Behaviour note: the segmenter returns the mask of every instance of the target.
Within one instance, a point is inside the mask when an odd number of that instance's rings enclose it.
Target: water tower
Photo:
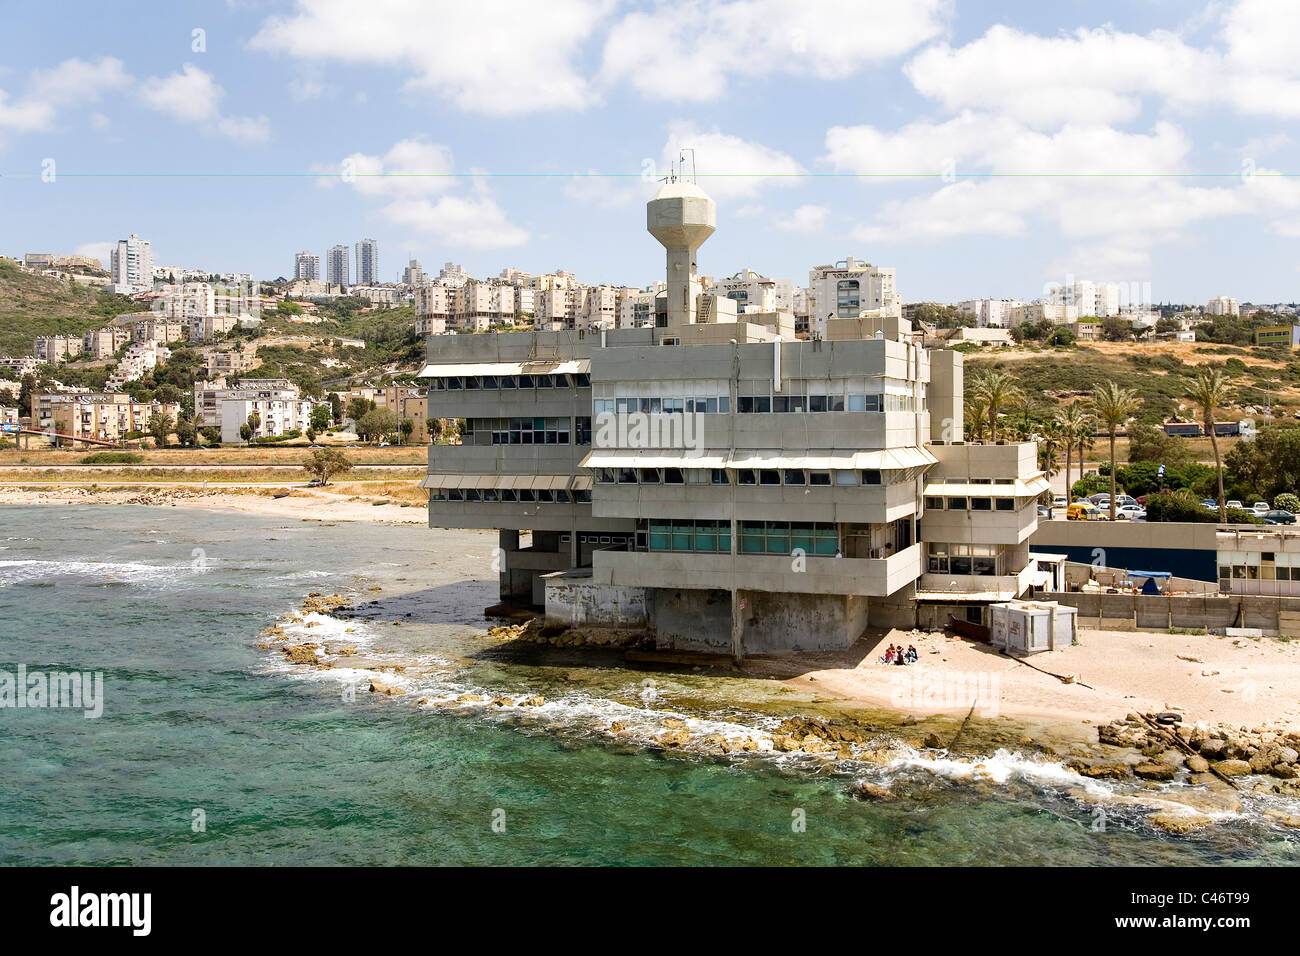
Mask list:
[[[667,249],[667,306],[669,327],[696,323],[696,296],[700,291],[697,279],[696,250],[716,229],[716,204],[699,186],[672,176],[647,204],[647,229]]]

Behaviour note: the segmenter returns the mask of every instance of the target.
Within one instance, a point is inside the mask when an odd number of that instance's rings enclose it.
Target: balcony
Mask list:
[[[921,573],[922,546],[914,545],[887,557],[871,559],[810,556],[797,560],[794,556],[730,554],[683,552],[633,552],[597,551],[593,557],[593,582],[603,584],[680,589],[736,589],[782,593],[888,596],[917,580]]]

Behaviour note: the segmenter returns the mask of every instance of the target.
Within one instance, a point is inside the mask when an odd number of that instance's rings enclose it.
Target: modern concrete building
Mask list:
[[[131,433],[147,434],[150,420],[154,414],[166,414],[174,422],[180,410],[179,404],[133,402],[125,393],[111,391],[99,393],[33,395],[32,404],[33,422],[39,421],[39,428],[52,428],[59,435],[115,442],[121,440]]]
[[[110,251],[110,269],[113,291],[125,294],[132,294],[153,289],[154,261],[149,241],[141,239],[133,233],[128,238],[119,240]]]
[[[131,341],[131,334],[129,330],[120,326],[109,326],[101,329],[84,332],[82,336],[83,347],[82,352],[83,357],[91,359],[103,359],[113,357],[119,349]]]
[[[308,251],[301,251],[295,257],[294,280],[316,281],[320,279],[320,257]]]
[[[373,286],[380,282],[379,271],[377,242],[373,239],[363,239],[355,244],[356,270],[356,284],[364,286]]]
[[[922,348],[919,334],[889,306],[869,316],[857,301],[835,340],[796,341],[716,305],[735,301],[699,290],[694,253],[713,229],[713,203],[696,185],[670,181],[649,204],[648,229],[667,246],[666,320],[648,328],[430,337],[425,368],[430,417],[465,419],[463,444],[431,446],[428,477],[430,526],[498,528],[500,593],[503,600],[546,606],[548,615],[571,622],[641,624],[653,629],[659,646],[743,654],[848,647],[870,626],[985,619],[988,605],[1021,597],[1043,583],[1028,550],[1039,495],[1047,488],[1033,444],[963,445],[961,354]],[[853,262],[854,282],[872,271]]]
[[[242,441],[240,429],[255,412],[258,417],[251,438],[277,436],[294,429],[304,433],[309,426],[311,413],[316,403],[301,396],[300,390],[287,379],[242,379],[237,385],[227,386],[224,378],[208,382],[196,382],[194,388],[195,423],[201,427],[220,427],[222,442],[235,443]]]
[[[1240,307],[1238,301],[1233,298],[1225,296],[1217,296],[1207,304],[1206,312],[1210,315],[1227,315],[1236,316],[1240,314]]]
[[[350,284],[350,272],[349,249],[344,245],[336,245],[327,249],[325,258],[326,284],[333,286],[338,286],[345,290]]]
[[[73,360],[81,356],[84,346],[84,342],[81,336],[72,335],[38,336],[34,341],[34,354],[38,362],[52,364]]]
[[[809,274],[809,334],[814,338],[827,338],[827,321],[835,319],[856,319],[864,317],[901,317],[902,304],[896,289],[895,269],[876,266],[849,257],[834,264],[814,267]]]

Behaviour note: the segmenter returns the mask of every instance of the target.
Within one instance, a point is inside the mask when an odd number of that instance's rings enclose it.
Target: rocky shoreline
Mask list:
[[[722,722],[707,715],[658,711],[649,706],[600,721],[591,731],[600,737],[646,749],[724,760],[747,756],[786,759],[856,777],[848,786],[856,797],[869,800],[895,800],[899,793],[872,777],[870,772],[937,761],[965,761],[972,782],[993,781],[991,763],[1014,749],[1015,758],[1061,767],[1070,774],[1063,787],[1082,802],[1128,804],[1151,811],[1147,821],[1170,834],[1193,833],[1242,811],[1242,795],[1300,799],[1300,734],[1202,723],[1190,724],[1186,740],[1174,732],[1187,751],[1174,744],[1169,732],[1138,714],[1097,726],[1096,741],[1050,746],[1025,733],[1006,729],[963,736],[964,724],[951,737],[932,731],[907,735],[907,726],[918,722],[904,716],[898,726],[885,728],[848,710],[832,715],[785,714],[761,727]],[[286,664],[318,669],[349,668],[368,674],[370,694],[408,698],[414,705],[449,712],[513,714],[558,735],[568,728],[543,716],[549,699],[538,693],[495,694],[465,691],[438,697],[410,692],[401,684],[441,674],[437,667],[417,662],[392,663],[392,651],[349,643],[350,626],[329,640],[304,640],[326,617],[345,625],[367,609],[340,595],[311,592],[297,612],[286,615],[264,631],[258,649],[277,652]],[[644,631],[584,630],[549,626],[534,618],[529,622],[489,627],[483,637],[496,645],[518,642],[561,648],[640,648],[648,641]],[[1300,813],[1273,809],[1267,815],[1279,825],[1300,828]],[[648,676],[640,684],[648,702],[654,700],[658,681]],[[1108,787],[1102,794],[1088,786],[1098,781]]]

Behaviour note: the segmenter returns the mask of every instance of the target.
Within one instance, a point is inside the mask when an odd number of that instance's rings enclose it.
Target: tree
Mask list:
[[[309,442],[315,442],[317,435],[315,429],[309,426],[305,433],[307,438]]]
[[[197,446],[198,442],[198,432],[193,422],[189,419],[182,416],[176,421],[175,431],[179,442],[182,446],[191,447]]]
[[[1227,377],[1221,369],[1204,365],[1198,370],[1189,387],[1187,394],[1188,399],[1201,410],[1203,426],[1210,439],[1215,462],[1220,520],[1226,523],[1228,518],[1224,488],[1222,460],[1215,427],[1215,413],[1218,406],[1225,404],[1228,390]]]
[[[338,424],[342,422],[344,417],[344,405],[340,396],[335,392],[330,392],[328,398],[334,423]]]
[[[1274,508],[1288,511],[1294,513],[1300,512],[1300,497],[1291,493],[1283,493],[1276,496],[1273,501]]]
[[[1057,472],[1057,457],[1063,443],[1062,431],[1058,423],[1048,423],[1038,441],[1039,465],[1049,479]]]
[[[427,421],[427,428],[431,441],[435,440],[441,436],[443,429],[443,420],[439,418],[429,418]]]
[[[414,430],[415,424],[413,420],[409,418],[403,418],[400,422],[399,427],[400,433],[404,442],[409,442],[410,437]]]
[[[970,388],[974,398],[984,404],[990,427],[990,439],[997,442],[998,417],[1002,408],[1014,405],[1021,400],[1023,393],[1010,373],[997,370],[988,370],[975,377]]]
[[[261,418],[260,413],[253,411],[247,418],[247,423],[251,432],[255,433],[261,424]]]
[[[332,422],[332,412],[330,406],[326,405],[318,405],[313,408],[310,417],[310,424],[313,429],[318,432],[323,431],[329,428]]]
[[[987,424],[987,403],[983,398],[968,391],[965,397],[964,408],[965,414],[964,437],[968,440],[982,440]]]
[[[249,424],[247,422],[240,424],[239,433],[243,441],[247,442],[252,438],[253,431]]]
[[[1083,441],[1090,438],[1093,430],[1093,423],[1079,402],[1076,401],[1057,413],[1057,421],[1066,453],[1065,468],[1065,482],[1068,497],[1071,491],[1070,472],[1073,448],[1077,445],[1079,449],[1079,471],[1081,476],[1083,469]]]
[[[209,445],[216,445],[221,443],[221,432],[219,427],[213,426],[207,426],[198,430],[203,438]]]
[[[1113,381],[1108,381],[1095,387],[1089,402],[1090,409],[1102,427],[1107,431],[1109,438],[1111,464],[1115,463],[1115,444],[1117,430],[1140,408],[1141,402],[1134,391],[1119,386]],[[1116,467],[1111,467],[1110,486],[1109,516],[1112,521],[1116,518]]]
[[[1161,427],[1135,421],[1128,429],[1129,445],[1128,459],[1130,463],[1146,461],[1165,465],[1171,468],[1175,466],[1189,463],[1195,459],[1185,439],[1168,435]]]
[[[328,484],[331,477],[345,473],[353,468],[352,462],[339,450],[335,448],[323,448],[313,450],[311,454],[304,462],[303,468],[324,484]]]
[[[374,408],[364,414],[357,423],[356,429],[358,437],[366,441],[379,440],[392,435],[398,430],[399,424],[397,415],[391,410],[383,408]]]
[[[166,439],[175,427],[175,422],[170,415],[160,412],[155,412],[148,420],[148,432],[154,439],[156,447],[166,447]]]
[[[358,422],[369,412],[375,409],[376,405],[374,401],[358,396],[349,400],[346,407],[346,417]]]

